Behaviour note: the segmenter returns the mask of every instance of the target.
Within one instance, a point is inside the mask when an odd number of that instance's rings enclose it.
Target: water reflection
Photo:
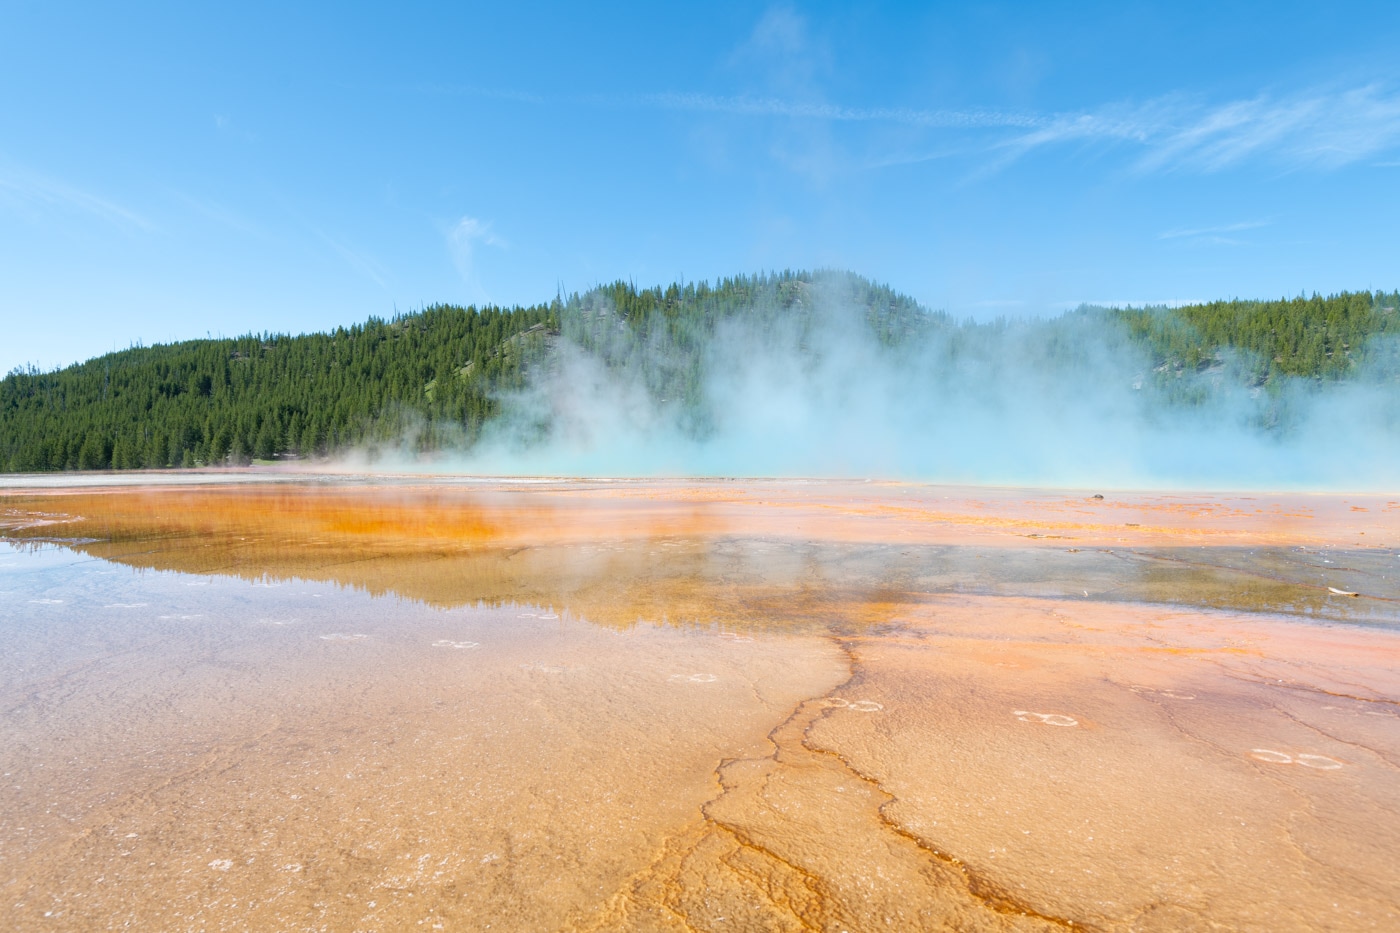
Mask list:
[[[982,502],[965,508],[985,531],[1019,539],[1015,545],[941,543],[905,500],[867,502],[834,515],[829,502],[760,492],[779,504],[766,512],[732,494],[724,498],[677,494],[605,496],[590,487],[531,492],[447,488],[145,490],[134,493],[11,497],[0,524],[13,541],[57,541],[84,553],[136,567],[260,579],[329,581],[377,595],[391,593],[441,608],[522,601],[564,608],[603,625],[628,626],[640,621],[770,628],[836,627],[884,623],[890,605],[941,593],[1076,598],[1300,615],[1325,620],[1393,625],[1400,621],[1400,554],[1388,546],[1348,547],[1264,543],[1162,546],[1109,544],[1121,527],[1077,528],[1076,547],[1037,534],[1029,547],[1014,507],[999,527]]]

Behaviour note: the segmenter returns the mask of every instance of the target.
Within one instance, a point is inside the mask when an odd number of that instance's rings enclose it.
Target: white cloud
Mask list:
[[[453,262],[463,280],[475,289],[480,290],[477,275],[477,254],[480,246],[503,248],[508,244],[492,231],[491,224],[469,216],[463,216],[447,233],[447,243]]]

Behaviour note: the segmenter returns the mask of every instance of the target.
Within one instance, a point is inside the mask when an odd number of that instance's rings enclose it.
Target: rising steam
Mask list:
[[[454,468],[505,474],[640,476],[669,475],[869,477],[943,482],[1084,487],[1393,488],[1400,455],[1400,403],[1394,354],[1369,353],[1367,368],[1344,383],[1319,384],[1298,378],[1261,389],[1242,377],[1247,361],[1236,358],[1201,373],[1166,373],[1106,315],[1087,309],[1053,320],[966,326],[927,313],[894,322],[877,320],[841,276],[823,276],[805,284],[799,299],[784,305],[759,297],[752,308],[694,332],[630,327],[600,294],[566,312],[562,334],[532,371],[528,389],[502,396],[504,413]]]

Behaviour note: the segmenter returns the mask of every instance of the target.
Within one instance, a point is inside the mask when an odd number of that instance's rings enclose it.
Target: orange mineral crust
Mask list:
[[[1389,930],[1400,926],[1400,505],[1379,497],[1084,494],[799,481],[451,483],[418,481],[10,491],[0,498],[1,701],[0,922],[6,929],[591,930]]]
[[[214,532],[245,534],[290,528],[309,542],[326,535],[372,540],[377,547],[498,544],[502,546],[680,534],[733,534],[933,544],[993,543],[1008,546],[1069,542],[1075,545],[1291,545],[1361,547],[1400,547],[1400,499],[1371,495],[1112,494],[1099,499],[1087,494],[872,483],[770,480],[698,483],[675,481],[581,481],[532,484],[476,482],[469,486],[404,483],[388,487],[276,485],[47,490],[0,489],[0,507],[8,511],[50,510],[146,536]]]

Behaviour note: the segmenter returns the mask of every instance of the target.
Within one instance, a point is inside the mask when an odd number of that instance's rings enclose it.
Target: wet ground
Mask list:
[[[593,929],[679,930],[1098,929],[1396,929],[1400,920],[1400,503],[1380,497],[1078,494],[819,482],[369,482],[344,478],[236,485],[8,490],[0,495],[0,701],[5,711],[0,746],[0,920],[12,929]]]

